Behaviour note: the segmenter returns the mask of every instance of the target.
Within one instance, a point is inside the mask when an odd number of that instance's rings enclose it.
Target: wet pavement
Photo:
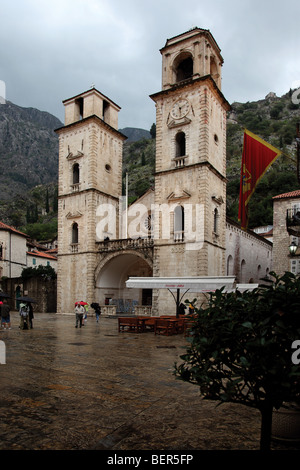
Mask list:
[[[34,329],[25,331],[20,330],[18,313],[11,314],[13,329],[0,332],[0,340],[4,341],[6,348],[6,364],[0,364],[0,450],[107,450],[122,451],[155,450],[159,451],[228,450],[259,450],[260,416],[258,411],[240,405],[228,404],[217,407],[215,402],[201,400],[197,386],[178,381],[173,374],[174,364],[184,352],[187,340],[183,335],[169,336],[156,335],[152,332],[142,333],[119,333],[117,319],[101,317],[98,324],[94,317],[89,317],[84,327],[75,329],[75,316],[50,314],[35,314]],[[272,449],[290,451],[290,446],[273,442]]]

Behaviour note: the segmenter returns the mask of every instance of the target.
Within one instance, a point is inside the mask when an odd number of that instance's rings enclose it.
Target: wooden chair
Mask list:
[[[158,319],[155,324],[154,331],[156,336],[156,334],[170,335],[175,334],[176,334],[176,321],[165,319]]]
[[[193,328],[194,322],[191,320],[186,320],[184,323],[184,336],[190,336],[191,330],[192,326]]]
[[[137,332],[137,333],[142,331],[141,325],[138,318],[130,317],[118,317],[119,333],[120,331],[125,332],[123,331],[133,332]]]

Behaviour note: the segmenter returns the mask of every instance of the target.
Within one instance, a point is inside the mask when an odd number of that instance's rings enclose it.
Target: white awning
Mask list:
[[[169,289],[170,291],[183,290],[189,290],[189,292],[212,292],[225,286],[225,291],[230,291],[235,290],[235,276],[214,276],[212,277],[171,277],[167,278],[161,277],[160,278],[154,277],[130,277],[126,282],[126,287],[130,288],[165,289]]]

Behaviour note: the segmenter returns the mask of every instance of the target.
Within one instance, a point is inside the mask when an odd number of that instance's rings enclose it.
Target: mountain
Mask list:
[[[237,221],[239,198],[241,160],[243,145],[243,133],[245,128],[254,133],[283,152],[271,166],[260,181],[249,203],[249,229],[262,225],[268,225],[273,223],[273,197],[279,194],[299,189],[300,184],[297,180],[296,165],[297,153],[296,140],[297,124],[300,120],[300,105],[292,102],[292,89],[281,97],[277,97],[274,93],[269,93],[264,99],[253,102],[240,103],[236,102],[232,104],[227,124],[227,216]]]
[[[0,104],[0,162],[1,166],[0,183],[0,201],[6,201],[10,200],[16,196],[22,195],[32,188],[38,185],[50,183],[57,180],[58,174],[58,139],[53,130],[63,125],[58,119],[47,112],[43,112],[33,108],[24,108],[7,101],[6,104]]]
[[[135,142],[145,138],[146,139],[150,139],[151,137],[150,131],[144,130],[144,129],[127,127],[125,128],[118,130],[128,138],[127,143]]]
[[[26,224],[35,221],[52,223],[55,216],[55,203],[58,174],[58,138],[53,130],[63,125],[57,118],[46,112],[42,112],[32,108],[22,108],[7,101],[7,105],[0,105],[0,162],[1,166],[0,185],[0,220],[17,227],[22,227],[26,232]],[[227,130],[227,215],[237,221],[239,193],[241,158],[243,146],[243,129],[248,129],[283,151],[283,155],[277,159],[263,177],[250,201],[250,227],[272,224],[272,196],[300,188],[296,175],[296,126],[300,119],[300,107],[292,102],[292,90],[280,97],[270,92],[264,99],[253,102],[239,103],[234,101],[231,111],[228,115]],[[155,140],[147,130],[127,127],[119,130],[129,138],[124,144],[123,157],[123,195],[125,191],[125,175],[128,174],[129,200],[131,203],[154,184],[155,158]],[[47,197],[50,202],[50,212],[45,210]]]

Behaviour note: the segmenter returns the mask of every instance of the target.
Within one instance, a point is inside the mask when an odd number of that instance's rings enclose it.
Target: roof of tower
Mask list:
[[[184,33],[182,33],[171,38],[167,39],[165,46],[161,49],[160,48],[160,52],[161,52],[166,48],[172,45],[194,36],[206,36],[213,43],[220,55],[221,57],[221,50],[213,36],[210,31],[211,30],[195,27],[194,27]]]
[[[63,104],[67,103],[68,101],[72,101],[85,96],[89,94],[94,93],[98,95],[102,98],[114,105],[114,106],[120,110],[121,109],[119,105],[118,105],[112,100],[106,96],[94,87],[93,87],[83,92],[78,94],[70,98],[68,98],[62,101]]]

